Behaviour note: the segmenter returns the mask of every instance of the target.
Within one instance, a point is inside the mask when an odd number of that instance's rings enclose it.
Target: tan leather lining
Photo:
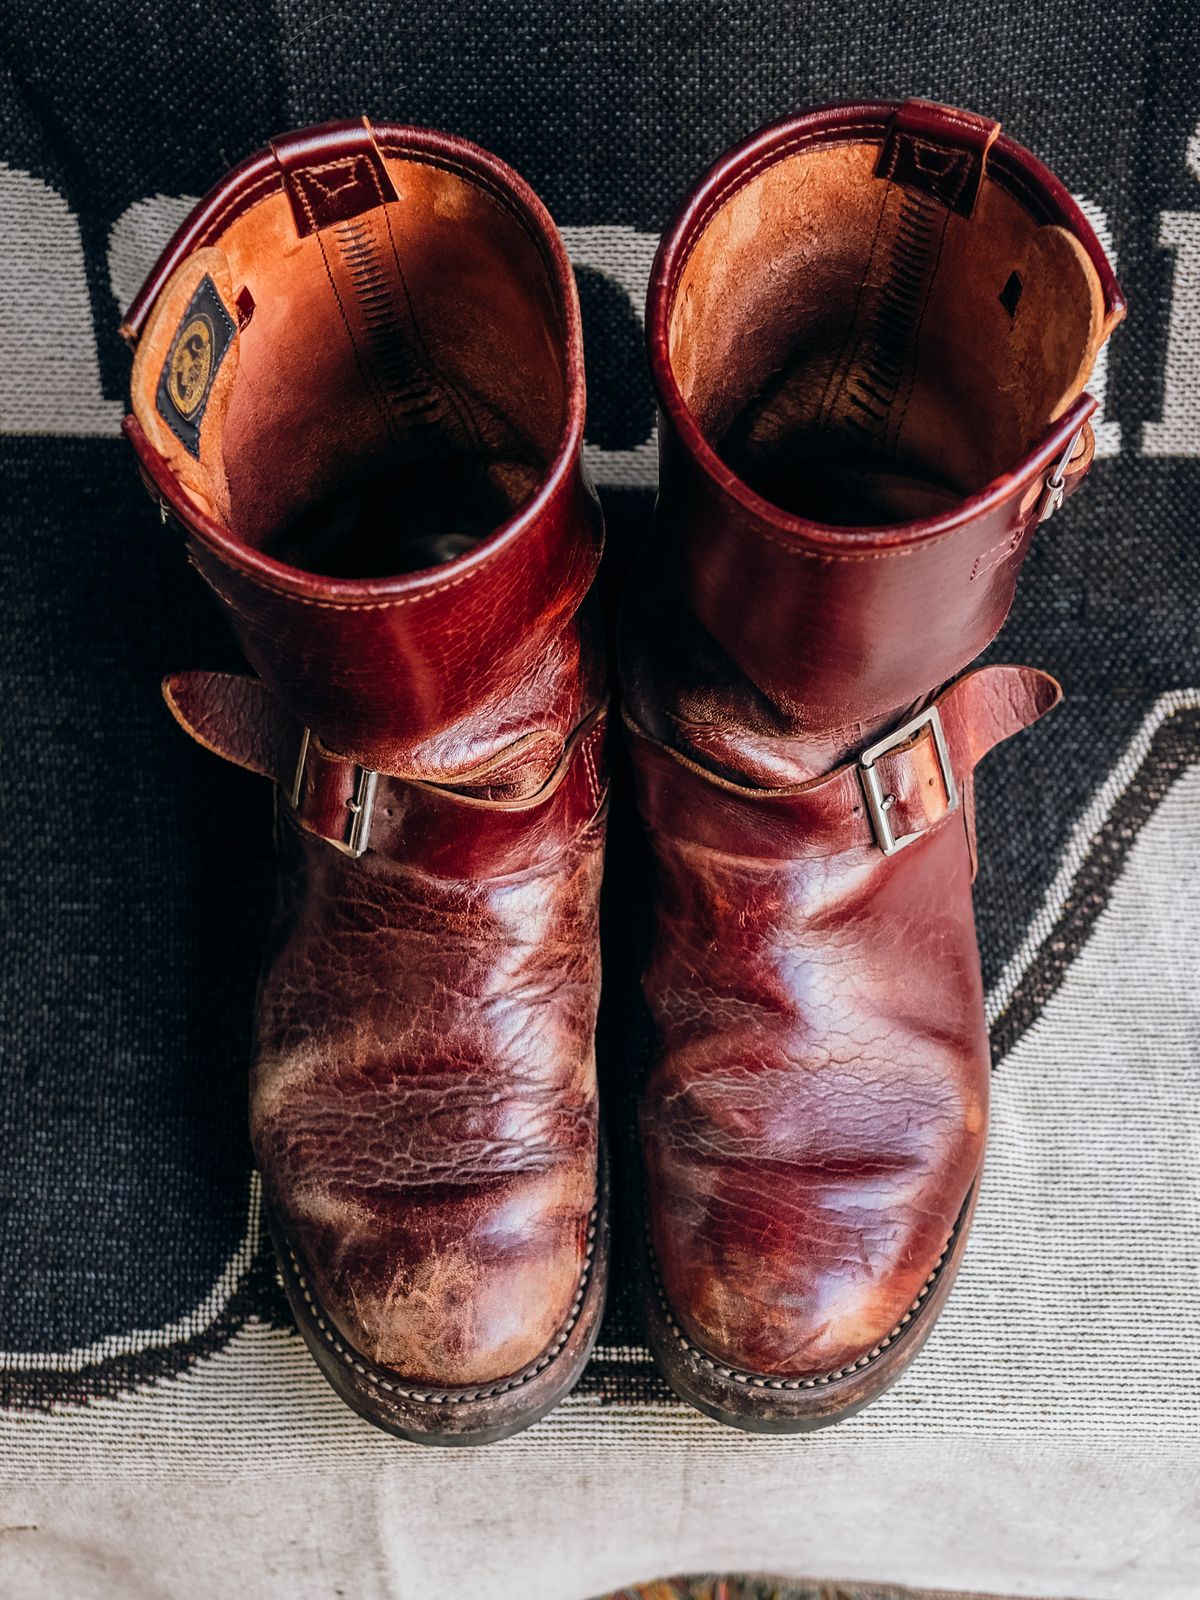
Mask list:
[[[1022,456],[1083,389],[1105,334],[1101,283],[1081,244],[1061,227],[1039,225],[1009,191],[986,177],[971,218],[953,213],[927,196],[875,176],[877,140],[804,149],[765,167],[718,207],[695,243],[676,288],[669,331],[670,358],[682,393],[713,447],[754,487],[790,510],[830,523],[889,522],[930,514],[990,482]]]
[[[311,570],[366,577],[432,563],[403,549],[409,531],[437,535],[451,556],[515,512],[534,492],[560,441],[566,410],[567,378],[555,295],[542,256],[520,221],[480,186],[439,166],[389,156],[386,164],[399,198],[336,226],[300,238],[282,186],[229,223],[216,244],[189,256],[162,290],[137,348],[131,384],[133,411],[152,445],[170,465],[184,493],[249,543]],[[235,323],[239,298],[248,290],[254,309],[222,361],[201,422],[198,461],[160,413],[155,400],[160,376],[190,299],[207,273]],[[369,548],[354,519],[371,521]]]

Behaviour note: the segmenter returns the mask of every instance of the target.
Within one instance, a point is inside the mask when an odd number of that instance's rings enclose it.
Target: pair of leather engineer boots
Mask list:
[[[771,127],[723,158],[691,193],[660,248],[649,293],[647,342],[661,410],[661,491],[653,532],[625,598],[619,650],[625,729],[656,867],[654,937],[644,982],[660,1045],[642,1095],[646,1305],[652,1349],[673,1387],[702,1410],[747,1429],[805,1430],[847,1415],[889,1384],[917,1352],[950,1289],[975,1205],[987,1126],[988,1052],[972,904],[975,763],[1056,702],[1057,684],[1035,669],[993,666],[960,675],[1000,629],[1032,534],[1086,474],[1093,449],[1085,382],[1124,306],[1101,247],[1067,192],[1035,159],[980,117],[916,102],[832,107]],[[600,512],[581,465],[585,386],[578,302],[563,245],[539,200],[504,163],[455,137],[363,121],[290,134],[237,168],[183,224],[128,315],[134,353],[128,433],[148,487],[228,614],[255,676],[179,673],[165,684],[170,709],[197,741],[276,783],[280,886],[257,1012],[250,1123],[282,1274],[301,1330],[336,1391],[371,1421],[417,1441],[479,1443],[527,1426],[572,1388],[597,1334],[607,1269],[606,1175],[595,1079],[607,672],[592,589],[602,545]]]

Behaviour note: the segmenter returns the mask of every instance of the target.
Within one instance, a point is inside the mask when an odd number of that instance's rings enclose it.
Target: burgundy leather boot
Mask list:
[[[911,1361],[943,1304],[965,1245],[985,1153],[989,1056],[972,908],[974,766],[986,752],[1055,704],[1059,686],[1034,669],[994,666],[957,678],[1001,628],[1032,533],[1082,478],[1094,451],[1085,386],[1102,342],[1124,312],[1117,284],[1093,233],[1066,191],[1035,159],[982,118],[921,103],[829,107],[767,129],[719,161],[689,197],[659,250],[648,301],[648,343],[661,414],[661,489],[655,528],[623,620],[622,670],[641,811],[656,857],[656,927],[645,987],[661,1043],[640,1107],[646,1183],[648,1316],[654,1353],[675,1390],[705,1412],[746,1429],[792,1431],[828,1424],[869,1402]]]
[[[584,393],[579,313],[571,270],[548,213],[516,174],[479,148],[436,133],[363,121],[294,133],[242,164],[201,203],[167,248],[130,313],[125,330],[135,349],[127,430],[148,487],[227,613],[256,676],[181,673],[165,683],[170,710],[199,743],[276,783],[280,890],[258,1001],[249,1119],[280,1267],[300,1329],[333,1387],[371,1422],[412,1439],[449,1444],[496,1439],[536,1420],[576,1382],[597,1331],[607,1269],[593,1040],[599,981],[597,913],[605,816],[603,657],[587,598],[601,553],[601,516],[580,464]]]

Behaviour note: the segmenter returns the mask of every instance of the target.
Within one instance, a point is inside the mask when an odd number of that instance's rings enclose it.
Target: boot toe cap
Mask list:
[[[877,1247],[860,1233],[839,1245],[831,1236],[825,1248],[798,1249],[785,1255],[768,1255],[707,1230],[701,1239],[668,1227],[655,1249],[664,1299],[682,1333],[703,1353],[736,1370],[788,1379],[814,1379],[840,1374],[892,1341],[915,1314],[936,1276],[950,1233],[936,1245],[912,1239]]]
[[[290,1207],[282,1226],[305,1272],[315,1306],[351,1351],[398,1381],[447,1389],[503,1383],[547,1355],[568,1331],[587,1271],[589,1214],[576,1205],[565,1205],[556,1184],[512,1184],[507,1192],[430,1200],[410,1197],[396,1206],[345,1202]]]
[[[934,1131],[889,1102],[886,1115],[865,1118],[858,1107],[804,1093],[794,1080],[781,1087],[780,1099],[754,1097],[768,1111],[731,1109],[728,1095],[680,1085],[661,1106],[652,1100],[643,1123],[654,1258],[667,1306],[684,1335],[706,1354],[735,1369],[772,1376],[804,1379],[830,1376],[871,1355],[905,1325],[928,1292],[982,1162],[986,1103],[971,1093],[947,1095]]]

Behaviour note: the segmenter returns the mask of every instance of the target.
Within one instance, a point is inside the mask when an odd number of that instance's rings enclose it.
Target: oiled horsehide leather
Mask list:
[[[646,337],[661,410],[661,486],[653,534],[628,598],[622,632],[622,676],[631,749],[657,870],[654,945],[644,983],[660,1045],[640,1106],[647,1209],[646,1291],[652,1343],[678,1391],[724,1420],[755,1428],[816,1427],[864,1404],[910,1360],[938,1311],[961,1253],[983,1162],[988,1106],[988,1050],[971,900],[974,853],[973,767],[987,750],[1050,708],[1058,686],[1030,668],[988,668],[954,681],[1001,628],[1034,530],[1080,482],[1094,451],[1085,386],[1101,345],[1124,310],[1110,267],[1081,212],[1046,168],[981,117],[916,102],[829,107],[767,129],[721,159],[687,198],[659,251],[650,289]]]
[[[421,1440],[489,1439],[535,1419],[575,1381],[596,1331],[605,1267],[593,1035],[599,983],[597,910],[606,802],[603,663],[589,597],[603,538],[597,503],[580,466],[584,390],[578,304],[565,251],[541,203],[503,163],[462,140],[363,121],[290,134],[239,167],[190,216],[154,270],[125,325],[135,352],[128,432],[147,484],[234,626],[254,676],[179,673],[165,685],[169,707],[196,740],[277,784],[279,895],[259,992],[250,1100],[251,1131],[285,1282],[304,1335],[338,1391],[375,1422]]]

